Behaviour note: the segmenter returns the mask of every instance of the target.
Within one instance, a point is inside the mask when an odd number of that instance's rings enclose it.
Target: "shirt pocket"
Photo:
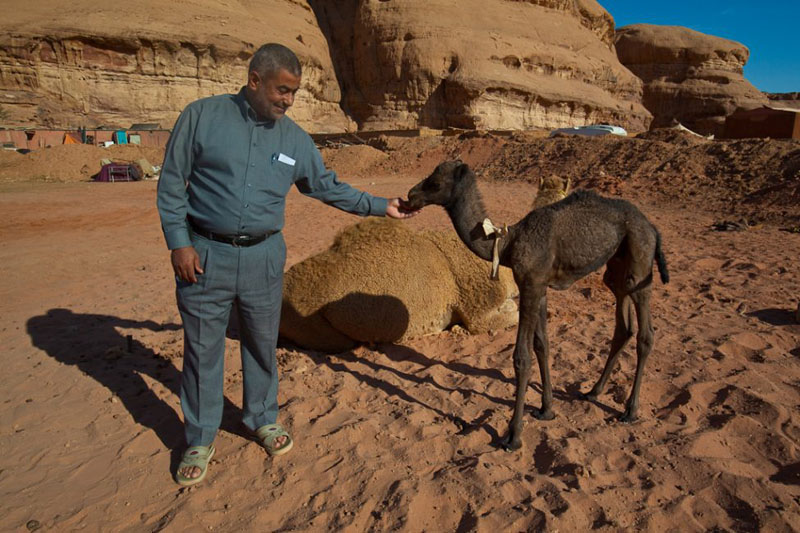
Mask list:
[[[270,194],[281,198],[286,196],[294,181],[295,166],[277,160],[277,155],[272,157],[275,159],[268,164],[265,178],[266,182],[265,185],[266,191]]]

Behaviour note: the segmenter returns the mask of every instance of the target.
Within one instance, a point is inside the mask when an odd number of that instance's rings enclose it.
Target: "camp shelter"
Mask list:
[[[765,107],[748,110],[739,110],[730,115],[726,119],[723,137],[732,139],[745,138],[789,138],[800,139],[800,110],[785,108]]]
[[[105,129],[36,129],[24,128],[4,129],[0,128],[0,143],[9,145],[19,149],[28,149],[33,150],[50,146],[57,146],[75,141],[80,143],[85,136],[87,144],[102,145],[109,141],[114,142],[117,138],[117,132],[121,132],[124,139],[129,142],[130,136],[136,135],[141,146],[166,147],[171,130],[155,129],[133,130]]]
[[[137,181],[142,178],[141,173],[136,165],[119,162],[114,162],[102,165],[100,172],[94,177],[94,181],[103,182],[124,182]]]

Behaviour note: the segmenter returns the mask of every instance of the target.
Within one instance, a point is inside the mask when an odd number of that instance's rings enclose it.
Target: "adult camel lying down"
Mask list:
[[[331,352],[348,350],[360,343],[398,342],[408,338],[439,332],[458,323],[472,333],[504,328],[517,323],[517,307],[512,298],[518,294],[511,272],[504,268],[499,281],[489,280],[489,265],[470,252],[452,232],[412,231],[398,221],[371,219],[341,231],[330,248],[295,265],[285,274],[283,303],[280,327],[281,337],[305,348]]]

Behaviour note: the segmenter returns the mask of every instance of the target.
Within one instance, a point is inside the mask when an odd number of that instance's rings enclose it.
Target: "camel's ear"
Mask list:
[[[470,168],[467,164],[463,163],[459,160],[458,162],[460,163],[456,168],[454,174],[456,179],[460,180],[470,172]]]

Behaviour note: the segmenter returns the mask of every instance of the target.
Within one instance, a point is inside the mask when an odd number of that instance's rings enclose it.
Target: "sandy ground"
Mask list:
[[[297,440],[290,454],[271,460],[240,426],[242,382],[237,344],[230,340],[226,355],[225,418],[207,480],[196,488],[180,489],[172,479],[183,441],[178,397],[182,340],[170,268],[155,209],[155,182],[99,184],[82,181],[50,183],[38,179],[0,182],[0,306],[3,371],[0,398],[0,530],[87,531],[603,531],[800,531],[800,326],[793,317],[800,297],[800,236],[770,222],[746,231],[713,232],[711,225],[726,214],[667,204],[637,188],[636,201],[661,230],[673,281],[655,285],[653,303],[656,340],[641,395],[640,421],[628,426],[617,421],[630,387],[636,360],[631,343],[605,393],[596,404],[580,401],[578,393],[589,389],[602,368],[613,325],[613,301],[595,273],[566,291],[549,293],[549,329],[557,419],[545,423],[527,417],[522,450],[510,454],[498,448],[512,408],[514,328],[480,336],[448,331],[399,345],[371,346],[332,356],[281,346],[281,419]],[[379,195],[402,195],[444,155],[486,161],[497,145],[480,137],[450,148],[416,149],[389,166],[381,158],[328,150],[326,156],[352,184]],[[358,220],[291,192],[287,213],[288,266],[328,247],[337,231]],[[529,209],[536,187],[526,181],[484,180],[480,184],[492,219],[514,221]],[[414,228],[451,228],[443,210],[432,206],[407,223]],[[539,376],[535,371],[527,395],[528,408],[539,405]]]

